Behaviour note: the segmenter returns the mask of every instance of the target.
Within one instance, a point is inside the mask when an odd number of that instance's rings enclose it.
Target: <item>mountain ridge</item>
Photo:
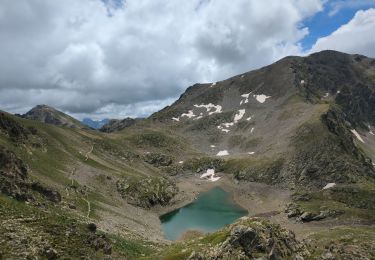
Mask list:
[[[13,233],[14,243],[0,235],[0,256],[11,258],[24,257],[82,257],[102,258],[110,254],[113,258],[137,259],[193,259],[216,258],[229,252],[245,258],[274,256],[283,259],[300,254],[309,259],[344,256],[349,259],[374,257],[367,242],[375,240],[375,230],[370,226],[374,223],[375,207],[375,143],[373,115],[375,76],[375,61],[369,57],[327,51],[304,57],[287,57],[271,65],[215,83],[197,84],[187,89],[175,103],[146,118],[117,131],[107,133],[73,125],[77,122],[53,112],[53,120],[46,120],[43,106],[41,115],[22,118],[0,112],[0,158],[7,162],[7,166],[0,169],[1,176],[11,183],[12,192],[1,186],[0,202],[1,235]],[[232,193],[235,201],[261,219],[244,219],[214,233],[171,244],[163,239],[158,216],[193,201],[199,193],[207,190],[217,185]],[[221,179],[214,183],[199,178],[208,169],[214,169]],[[60,199],[48,200],[51,193],[60,195]],[[13,199],[18,194],[25,194],[26,200]],[[296,235],[280,228],[280,224],[294,231]],[[27,181],[23,180],[22,173],[27,169]],[[27,237],[29,243],[21,243],[23,237]],[[324,245],[333,241],[328,250]],[[74,235],[69,238],[65,236],[66,232]],[[12,182],[11,176],[19,176]]]

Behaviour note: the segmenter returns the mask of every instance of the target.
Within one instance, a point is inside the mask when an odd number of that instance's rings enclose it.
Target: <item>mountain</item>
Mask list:
[[[100,131],[108,133],[120,131],[124,129],[133,125],[139,121],[143,119],[139,118],[125,118],[125,119],[118,120],[120,119],[112,119],[110,120],[99,129]]]
[[[174,104],[151,116],[152,120],[166,124],[189,137],[196,148],[212,156],[217,155],[219,151],[226,151],[236,168],[232,170],[236,173],[238,178],[276,183],[287,183],[290,187],[298,184],[321,188],[328,182],[337,182],[359,177],[373,176],[373,169],[369,159],[375,159],[372,147],[371,128],[374,124],[375,114],[374,60],[358,55],[350,55],[332,51],[325,51],[305,58],[297,57],[288,57],[270,66],[234,77],[224,81],[211,84],[197,84],[189,88]],[[268,171],[248,169],[247,162],[254,164]],[[364,154],[360,146],[373,152]],[[331,164],[331,168],[323,167],[326,163]],[[353,131],[360,133],[357,139]],[[369,141],[361,142],[362,138]]]
[[[21,116],[24,118],[38,121],[59,126],[63,126],[73,128],[86,128],[82,123],[70,116],[49,106],[45,105],[37,105],[29,111],[23,115]]]
[[[175,103],[142,120],[113,121],[108,127],[109,131],[92,131],[78,126],[74,120],[52,108],[42,106],[22,118],[0,111],[0,258],[57,258],[170,259],[225,259],[232,257],[243,259],[374,259],[375,217],[375,60],[361,55],[351,55],[334,51],[324,51],[305,57],[287,57],[271,65],[215,83],[196,84],[188,88]],[[165,241],[160,225],[159,216],[192,202],[198,194],[218,185],[231,194],[233,200],[248,211],[249,215],[213,233],[205,234],[195,230],[188,232],[178,241]],[[209,169],[213,169],[221,179],[215,182],[199,178]]]
[[[109,119],[95,120],[93,120],[89,118],[84,118],[81,122],[81,123],[94,129],[99,129],[105,125],[110,121]]]

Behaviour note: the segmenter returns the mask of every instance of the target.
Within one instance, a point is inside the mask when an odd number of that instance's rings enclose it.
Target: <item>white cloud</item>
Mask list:
[[[215,81],[267,64],[286,55],[297,54],[302,52],[299,42],[309,31],[299,26],[303,20],[321,10],[324,0],[262,0],[237,0],[233,1],[221,0],[128,0],[121,5],[117,1],[107,0],[105,5],[101,0],[67,0],[61,1],[39,0],[1,0],[0,5],[0,109],[8,109],[14,112],[20,112],[40,103],[45,103],[74,114],[81,115],[85,114],[109,116],[134,114],[142,116],[160,108],[181,94],[186,87],[196,82]]]
[[[318,39],[314,46],[312,48],[310,52],[314,52],[327,49],[335,50],[355,54],[361,54],[372,57],[375,57],[375,9],[369,9],[365,11],[358,11],[352,19],[347,24],[343,25],[330,35],[329,36]]]

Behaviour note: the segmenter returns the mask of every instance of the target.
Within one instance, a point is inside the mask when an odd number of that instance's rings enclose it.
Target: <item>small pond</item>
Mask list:
[[[170,240],[175,240],[181,237],[181,235],[190,230],[196,230],[204,232],[210,232],[215,231],[243,216],[247,215],[247,211],[233,202],[229,193],[218,187],[216,187],[206,192],[201,194],[200,194],[196,200],[185,206],[163,215],[160,218],[165,237]]]

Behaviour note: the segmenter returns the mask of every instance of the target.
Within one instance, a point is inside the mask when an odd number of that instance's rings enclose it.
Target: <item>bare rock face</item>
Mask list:
[[[248,218],[246,217],[224,229],[224,231],[228,234],[224,242],[222,242],[214,246],[198,251],[193,252],[189,258],[190,260],[211,259],[304,259],[310,254],[306,246],[302,243],[296,240],[294,233],[282,228],[278,224],[273,224],[268,221],[257,218]]]

